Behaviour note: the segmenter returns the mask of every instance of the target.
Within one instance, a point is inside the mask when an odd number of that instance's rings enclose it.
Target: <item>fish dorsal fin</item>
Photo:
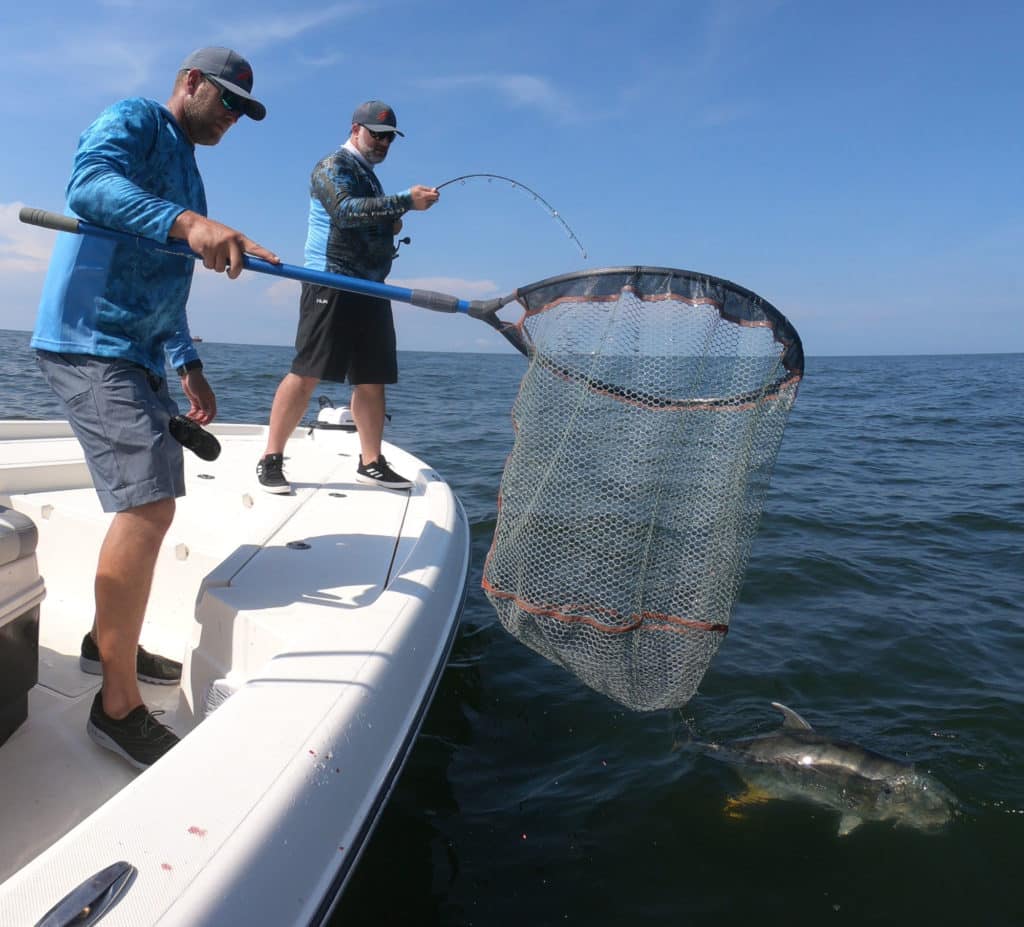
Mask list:
[[[772,706],[781,712],[784,716],[783,727],[788,728],[808,730],[813,730],[812,726],[796,712],[778,702],[771,702]]]

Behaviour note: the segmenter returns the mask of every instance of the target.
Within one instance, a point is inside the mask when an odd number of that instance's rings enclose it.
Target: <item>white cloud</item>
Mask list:
[[[168,47],[178,48],[170,60],[174,69],[188,52],[202,44],[221,44],[240,49],[248,57],[275,45],[286,43],[310,32],[365,11],[365,2],[337,3],[321,9],[293,10],[276,15],[262,15],[252,11],[232,22],[213,13],[205,23],[201,18],[189,25],[173,21],[173,7],[148,0],[105,0],[93,14],[70,27],[57,27],[47,33],[45,43],[13,45],[9,54],[0,57],[0,73],[18,79],[28,74],[45,84],[53,71],[53,61],[60,61],[60,74],[75,74],[75,80],[66,89],[79,97],[170,93],[175,73],[168,69]],[[320,68],[337,61],[337,54],[329,57],[300,59],[307,67]]]
[[[298,305],[299,293],[299,285],[289,280],[275,280],[267,289],[265,295],[268,303],[275,307],[283,307],[294,310]]]
[[[412,289],[429,290],[454,296],[460,299],[474,299],[500,295],[497,284],[491,280],[472,280],[449,277],[419,277],[417,278],[396,279],[392,278],[387,281],[390,285]]]
[[[231,30],[231,41],[234,45],[250,50],[259,50],[275,44],[293,39],[299,35],[337,20],[350,17],[362,12],[367,8],[364,3],[343,3],[307,12],[292,11],[275,17],[263,16],[254,16],[243,25],[236,23]]]
[[[15,57],[19,71],[45,75],[51,73],[53,60],[60,61],[62,73],[77,75],[72,85],[77,93],[88,92],[117,93],[125,97],[151,86],[152,63],[161,61],[162,41],[158,36],[149,41],[140,35],[110,39],[108,29],[101,27],[97,29],[84,28],[65,36],[55,35],[44,50],[21,51]],[[165,82],[170,91],[172,74]]]
[[[23,204],[18,202],[0,203],[0,292],[4,293],[0,305],[0,329],[28,330],[32,327],[55,236],[53,232],[21,223],[17,215]]]
[[[314,70],[318,70],[335,67],[346,59],[342,53],[333,53],[316,57],[311,57],[307,55],[301,55],[297,58],[303,65]]]
[[[22,223],[18,217],[20,210],[25,204],[17,202],[7,204],[0,204],[0,283],[7,274],[18,273],[43,274],[47,267],[54,240],[54,232]]]
[[[532,74],[479,74],[425,79],[418,82],[421,87],[442,92],[459,91],[475,88],[495,93],[514,106],[535,108],[552,115],[563,117],[572,116],[575,109],[569,97],[558,89],[547,79]]]

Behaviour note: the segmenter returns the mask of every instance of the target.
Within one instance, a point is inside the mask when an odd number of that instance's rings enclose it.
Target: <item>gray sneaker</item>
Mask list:
[[[99,745],[121,756],[137,768],[145,770],[179,742],[179,737],[155,718],[163,711],[150,712],[145,706],[138,706],[123,719],[115,720],[106,715],[103,709],[101,692],[96,693],[87,724],[87,734]]]
[[[261,486],[265,491],[276,494],[287,494],[291,493],[291,487],[283,473],[283,462],[284,458],[282,454],[271,454],[261,458],[257,466],[257,475]]]

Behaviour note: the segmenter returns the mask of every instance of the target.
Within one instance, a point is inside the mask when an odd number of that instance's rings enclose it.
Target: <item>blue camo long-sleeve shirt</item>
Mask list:
[[[55,242],[31,343],[33,347],[59,353],[86,354],[131,360],[164,377],[165,360],[175,367],[196,358],[185,311],[195,263],[190,259],[85,235],[60,233]],[[166,243],[174,221],[186,209],[206,216],[206,196],[192,145],[170,112],[155,101],[136,98],[121,101],[107,108],[81,135],[66,193],[68,213],[96,224]]]
[[[412,196],[408,190],[394,195],[384,195],[380,182],[368,164],[343,146],[319,162],[312,172],[310,187],[310,206],[305,258],[307,268],[383,282],[390,271],[394,252],[393,222],[412,208]]]

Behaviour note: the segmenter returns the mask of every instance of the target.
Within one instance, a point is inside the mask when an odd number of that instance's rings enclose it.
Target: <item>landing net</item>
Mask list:
[[[782,436],[803,372],[803,351],[797,332],[775,308],[750,291],[714,277],[670,269],[637,267],[599,270],[548,279],[516,292],[526,313],[506,336],[525,345],[531,360],[513,409],[514,445],[502,475],[495,536],[484,568],[483,587],[505,628],[529,647],[576,674],[586,684],[635,711],[684,706],[694,693],[728,628]]]

